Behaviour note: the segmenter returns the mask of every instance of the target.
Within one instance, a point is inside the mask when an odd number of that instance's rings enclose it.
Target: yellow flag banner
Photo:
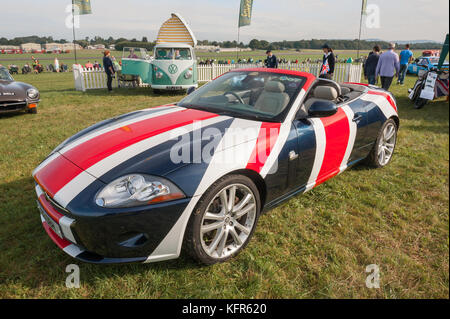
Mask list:
[[[367,0],[362,0],[362,9],[361,14],[364,15],[366,14],[367,10]]]
[[[75,14],[81,15],[90,14],[92,13],[90,0],[73,0],[73,4],[74,6],[78,6],[78,10],[75,10]]]
[[[246,26],[250,25],[251,23],[252,12],[253,0],[241,0],[240,12],[239,21],[239,27]]]

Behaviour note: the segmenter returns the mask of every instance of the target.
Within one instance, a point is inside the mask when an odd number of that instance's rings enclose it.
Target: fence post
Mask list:
[[[75,87],[76,90],[85,92],[86,90],[84,83],[84,75],[82,71],[82,67],[80,65],[74,64],[72,68],[73,68],[73,73],[74,77]]]
[[[217,77],[216,74],[216,67],[214,63],[211,63],[211,75],[212,79],[211,80],[216,78]]]
[[[344,81],[346,82],[350,82],[350,77],[352,64],[351,63],[347,63],[345,66],[345,72]]]

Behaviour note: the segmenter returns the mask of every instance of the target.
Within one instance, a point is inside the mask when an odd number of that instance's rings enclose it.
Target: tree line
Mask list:
[[[336,50],[354,50],[358,49],[358,40],[344,40],[318,39],[291,41],[286,40],[282,41],[270,42],[266,40],[252,39],[247,45],[242,42],[238,43],[235,41],[214,41],[204,40],[198,41],[198,45],[206,45],[219,46],[223,48],[233,48],[237,47],[244,48],[250,48],[254,50],[290,50],[313,49],[321,49],[322,45],[326,43]],[[132,38],[132,39],[121,38],[115,39],[113,37],[103,38],[99,36],[91,37],[87,37],[82,39],[74,41],[83,47],[91,45],[102,44],[106,46],[115,45],[117,50],[121,50],[125,47],[142,47],[148,50],[152,50],[156,42],[150,42],[146,36],[141,39]],[[53,39],[53,37],[41,37],[35,35],[24,37],[17,37],[12,39],[8,39],[4,37],[0,37],[0,45],[20,45],[26,43],[36,43],[40,44],[51,43],[65,43],[72,42],[65,39]],[[371,50],[375,44],[384,48],[388,47],[389,43],[385,41],[374,41],[362,40],[360,43],[360,50]],[[411,49],[441,49],[443,44],[433,42],[427,43],[415,43],[411,44]],[[404,45],[398,45],[401,47]]]

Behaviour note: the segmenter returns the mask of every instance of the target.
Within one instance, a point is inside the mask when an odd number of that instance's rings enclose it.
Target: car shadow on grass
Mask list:
[[[67,276],[66,269],[68,265],[75,264],[79,266],[83,284],[93,284],[100,280],[118,276],[139,275],[154,275],[171,270],[198,269],[203,267],[190,258],[183,255],[178,259],[148,264],[134,264],[100,265],[84,263],[69,256],[54,244],[43,228],[36,202],[35,185],[31,176],[15,180],[11,182],[0,184],[0,238],[0,248],[2,252],[0,256],[0,283],[13,280],[17,284],[31,288],[35,288],[45,286],[64,285]]]
[[[23,116],[28,115],[28,116],[33,115],[24,111],[14,111],[16,112],[0,113],[0,120],[2,119],[11,118],[19,116]]]

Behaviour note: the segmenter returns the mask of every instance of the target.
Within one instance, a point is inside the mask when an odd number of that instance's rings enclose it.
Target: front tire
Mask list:
[[[31,114],[35,114],[39,113],[37,111],[37,107],[34,107],[29,109],[28,108],[27,113]]]
[[[425,106],[428,101],[428,100],[418,97],[417,97],[415,101],[414,100],[414,105],[415,109],[421,109]]]
[[[396,147],[397,139],[398,128],[396,122],[392,119],[390,119],[385,122],[380,131],[376,142],[372,150],[367,159],[367,163],[371,166],[377,168],[381,168],[387,166],[391,161]]]
[[[255,230],[260,213],[261,207],[260,195],[257,188],[250,178],[239,175],[230,175],[222,178],[212,185],[199,202],[189,221],[186,232],[184,246],[186,252],[199,262],[208,265],[224,262],[235,257],[243,249],[247,246]]]

